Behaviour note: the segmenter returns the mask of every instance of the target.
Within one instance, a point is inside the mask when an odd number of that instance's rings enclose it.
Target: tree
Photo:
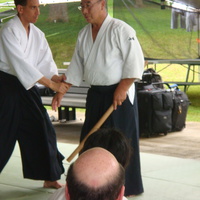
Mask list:
[[[49,12],[49,16],[47,20],[51,22],[59,22],[57,21],[64,22],[68,22],[69,19],[67,10],[67,6],[66,2],[65,4],[59,3],[61,4],[50,4]]]
[[[135,0],[135,7],[143,7],[144,6],[143,1],[144,0]]]

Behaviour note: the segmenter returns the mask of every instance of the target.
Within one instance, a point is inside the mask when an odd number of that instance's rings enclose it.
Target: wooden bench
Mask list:
[[[60,121],[71,120],[75,120],[76,118],[76,108],[85,108],[86,104],[86,99],[88,90],[90,87],[88,84],[83,81],[79,87],[75,86],[71,86],[71,87],[62,99],[61,104],[61,105],[58,109],[58,118]],[[41,96],[43,104],[44,105],[46,105],[51,106],[52,98],[53,100],[53,95],[49,96]],[[59,69],[59,74],[61,74],[65,72],[65,70],[61,69],[60,71]]]

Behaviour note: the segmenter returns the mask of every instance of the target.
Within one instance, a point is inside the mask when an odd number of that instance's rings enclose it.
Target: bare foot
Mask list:
[[[44,181],[44,183],[43,187],[46,188],[53,188],[58,189],[64,186],[64,185],[61,184],[56,181]]]

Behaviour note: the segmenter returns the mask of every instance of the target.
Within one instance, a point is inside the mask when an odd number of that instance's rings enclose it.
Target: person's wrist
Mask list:
[[[49,88],[53,90],[54,90],[54,86],[55,82],[51,80],[50,80],[49,84]]]

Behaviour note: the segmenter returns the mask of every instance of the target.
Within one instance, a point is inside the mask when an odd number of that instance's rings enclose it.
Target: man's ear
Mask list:
[[[23,6],[21,5],[17,5],[17,7],[16,8],[18,13],[22,14],[23,12]]]
[[[115,200],[123,200],[123,199],[125,188],[124,184],[121,189],[117,199]]]
[[[70,200],[70,196],[68,190],[68,186],[66,182],[65,191],[65,196],[67,200]]]
[[[103,2],[100,2],[102,6],[101,5],[101,10],[105,8],[105,1],[101,1]]]

